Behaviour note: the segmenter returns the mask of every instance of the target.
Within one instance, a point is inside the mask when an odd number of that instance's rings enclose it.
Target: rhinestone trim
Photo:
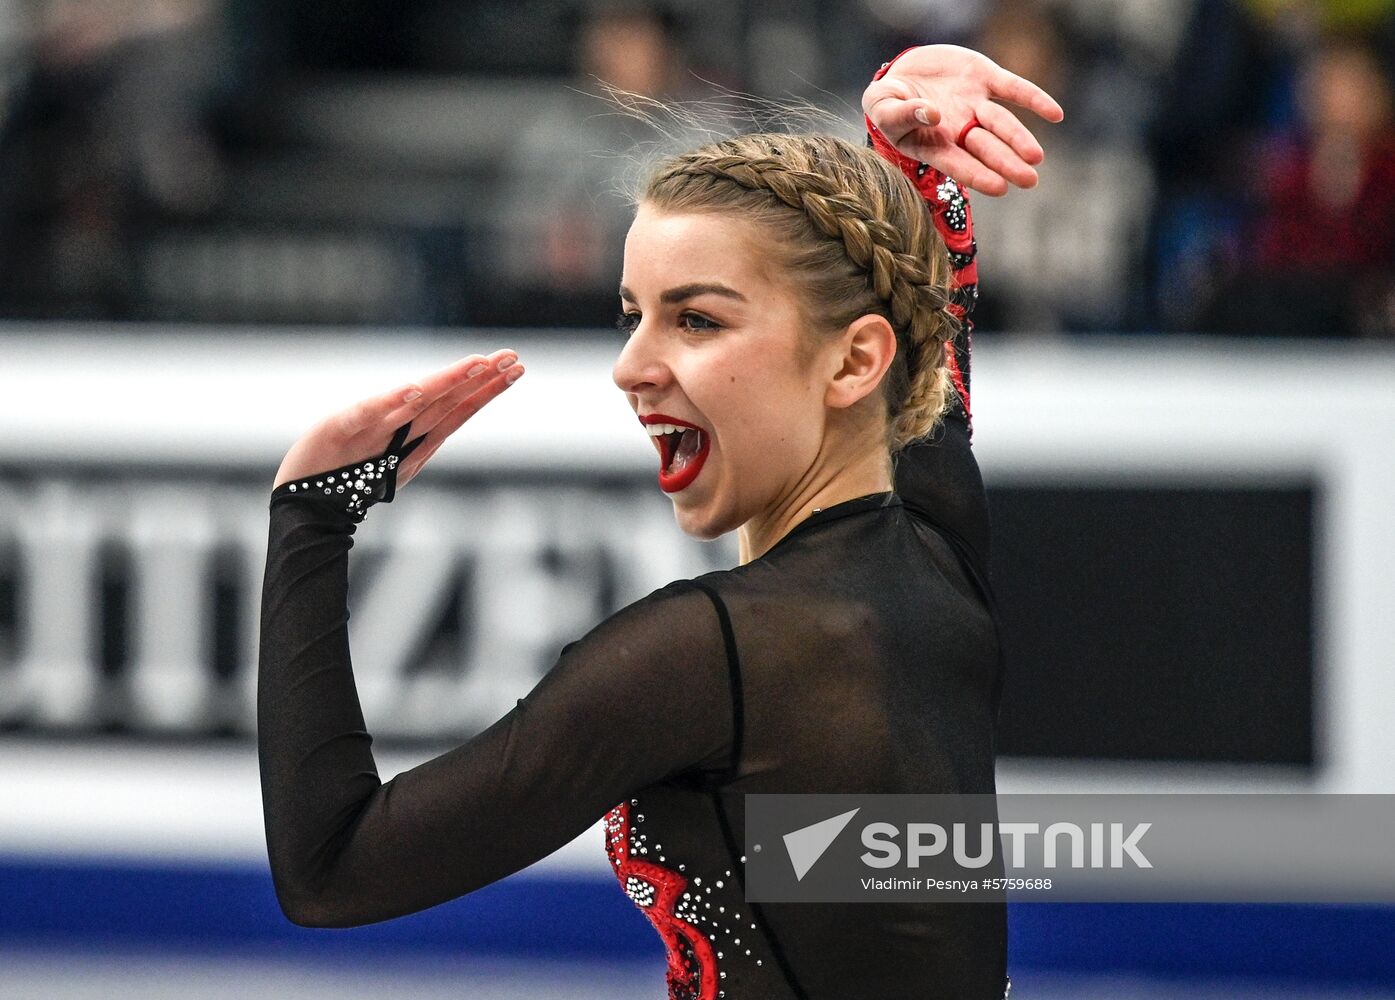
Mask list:
[[[366,515],[367,508],[376,503],[389,503],[395,498],[397,469],[400,462],[425,440],[425,433],[406,443],[406,438],[411,425],[411,420],[397,429],[391,441],[381,456],[363,460],[332,470],[320,472],[296,482],[283,483],[271,492],[272,501],[284,496],[296,496],[331,506],[347,515],[355,523],[361,523]]]

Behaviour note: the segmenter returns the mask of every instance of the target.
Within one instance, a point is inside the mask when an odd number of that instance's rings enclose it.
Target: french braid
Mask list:
[[[886,376],[887,444],[893,452],[931,432],[947,408],[953,388],[947,366],[947,345],[958,323],[948,310],[950,273],[947,252],[918,193],[902,173],[871,151],[830,135],[756,133],[712,143],[663,161],[651,176],[642,198],[659,208],[673,210],[737,210],[768,228],[791,276],[805,289],[807,311],[823,329],[840,329],[870,311],[885,316],[897,334],[897,355]]]

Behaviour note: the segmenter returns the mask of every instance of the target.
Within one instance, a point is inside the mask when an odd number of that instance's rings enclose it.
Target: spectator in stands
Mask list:
[[[1395,79],[1375,46],[1362,36],[1340,35],[1327,38],[1311,54],[1301,72],[1299,129],[1275,137],[1263,152],[1256,175],[1257,210],[1225,290],[1213,307],[1213,326],[1226,332],[1288,335],[1395,336]]]
[[[1177,52],[1166,72],[1150,131],[1150,156],[1158,182],[1145,268],[1149,313],[1157,329],[1189,332],[1201,330],[1208,303],[1214,300],[1224,264],[1242,238],[1248,167],[1253,161],[1253,146],[1270,127],[1276,97],[1283,89],[1283,61],[1270,26],[1240,0],[1191,0]]]
[[[1137,269],[1152,188],[1148,164],[1134,135],[1148,95],[1143,84],[1119,79],[1117,54],[1088,52],[1063,7],[1029,0],[998,2],[983,23],[975,47],[1006,69],[1035,81],[1074,110],[1042,140],[1048,166],[1041,174],[1038,193],[1031,199],[978,198],[973,205],[980,239],[996,247],[984,285],[993,289],[979,304],[980,328],[987,331],[1056,332],[1071,330],[1115,331],[1127,325],[1130,281]],[[1099,88],[1107,88],[1111,99],[1100,99]]]
[[[577,92],[569,90],[555,110],[525,128],[500,180],[507,190],[496,206],[492,286],[470,320],[479,323],[518,325],[610,326],[618,310],[613,262],[620,257],[634,208],[621,193],[622,179],[635,166],[629,156],[638,141],[655,139],[632,119],[618,114],[595,96],[604,84],[645,96],[678,101],[686,88],[684,62],[676,42],[677,22],[669,11],[651,4],[604,3],[587,10],[577,43]]]
[[[140,314],[140,236],[145,226],[161,217],[202,212],[216,196],[220,162],[201,120],[202,102],[217,74],[214,0],[48,0],[38,6],[30,67],[15,89],[0,123],[0,315],[126,319]]]

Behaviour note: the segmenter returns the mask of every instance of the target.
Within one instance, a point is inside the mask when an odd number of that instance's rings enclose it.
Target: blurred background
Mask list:
[[[537,681],[565,642],[658,585],[736,561],[734,538],[702,544],[682,536],[653,481],[652,450],[609,377],[629,184],[656,135],[599,98],[605,84],[675,102],[735,94],[810,102],[861,131],[860,92],[878,65],[914,43],[964,43],[1047,88],[1068,111],[1060,127],[1028,121],[1048,153],[1037,190],[974,200],[981,278],[973,374],[976,445],[995,514],[994,570],[1009,656],[999,789],[1395,794],[1395,88],[1395,0],[792,0],[680,2],[208,0],[0,0],[0,913],[0,997],[663,996],[662,944],[608,872],[599,828],[530,870],[427,913],[349,932],[296,929],[277,910],[264,860],[252,698],[268,492],[284,449],[322,414],[472,352],[514,345],[530,368],[505,407],[484,411],[408,492],[360,527],[351,564],[352,650],[384,779],[486,727]],[[1017,904],[1012,904],[1013,997],[1395,997],[1395,909],[1367,906]]]

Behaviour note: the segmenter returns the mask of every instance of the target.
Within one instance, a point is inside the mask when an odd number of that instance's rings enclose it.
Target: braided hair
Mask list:
[[[887,416],[886,441],[892,453],[929,434],[947,409],[954,389],[947,368],[949,344],[958,322],[948,310],[951,268],[947,250],[918,192],[908,178],[872,150],[827,134],[752,133],[706,144],[660,161],[649,176],[640,198],[660,210],[733,212],[754,222],[771,239],[770,252],[799,291],[805,319],[810,328],[827,334],[842,330],[861,315],[878,314],[886,318],[896,333],[897,352],[883,382]],[[805,344],[804,361],[813,356],[812,344]]]

